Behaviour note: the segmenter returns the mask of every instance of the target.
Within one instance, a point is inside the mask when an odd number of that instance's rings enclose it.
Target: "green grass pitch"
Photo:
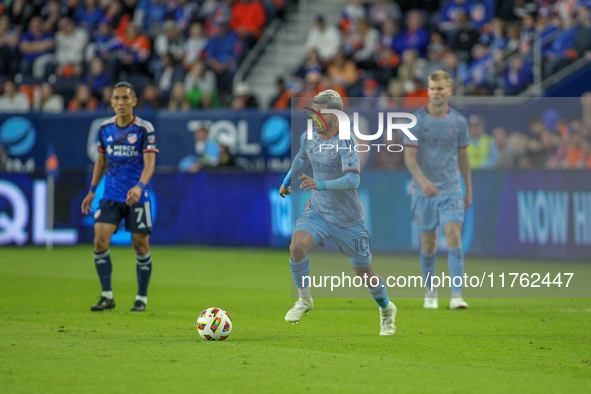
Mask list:
[[[392,289],[389,294],[398,307],[397,332],[393,337],[380,337],[378,311],[372,299],[315,299],[315,310],[296,325],[285,323],[284,316],[295,300],[290,297],[290,277],[286,251],[155,247],[152,251],[154,265],[147,312],[129,313],[136,291],[134,254],[131,248],[112,248],[114,290],[117,307],[112,311],[92,313],[89,309],[101,291],[92,260],[91,245],[47,250],[32,247],[0,249],[0,393],[109,393],[198,392],[219,393],[256,392],[282,393],[321,392],[325,393],[418,392],[457,393],[591,392],[591,303],[589,299],[469,299],[470,310],[460,311],[446,309],[447,300],[441,299],[439,310],[423,310],[421,299],[396,299]],[[228,310],[234,324],[232,335],[224,342],[201,341],[194,326],[199,312],[212,305]],[[417,257],[375,256],[376,260],[386,260],[418,267]],[[342,258],[346,271],[349,259]]]

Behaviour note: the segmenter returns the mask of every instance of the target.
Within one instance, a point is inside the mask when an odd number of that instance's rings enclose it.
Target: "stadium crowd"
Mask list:
[[[3,95],[0,99],[0,112],[25,112],[30,110],[59,112],[63,110],[73,111],[109,108],[109,99],[113,83],[123,79],[133,84],[140,95],[138,105],[139,109],[159,109],[182,110],[192,108],[216,108],[224,106],[238,109],[257,105],[245,84],[233,90],[232,81],[240,61],[260,36],[263,28],[274,18],[283,15],[284,0],[11,0],[0,4],[0,77]]]

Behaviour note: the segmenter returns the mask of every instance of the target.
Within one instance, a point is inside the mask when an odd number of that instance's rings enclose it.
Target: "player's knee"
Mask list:
[[[140,239],[136,238],[132,239],[132,245],[137,255],[143,255],[149,252],[149,245],[147,239],[140,238]]]
[[[437,244],[436,245],[436,240],[423,240],[421,246],[421,248],[424,254],[430,255],[434,253],[435,253]]]
[[[454,229],[446,232],[446,238],[448,249],[461,247],[461,231],[459,230]]]
[[[292,261],[297,262],[298,262],[304,259],[308,251],[303,243],[295,241],[292,241],[292,242],[290,246],[290,255]]]
[[[108,237],[102,234],[95,234],[94,243],[95,251],[104,251],[108,249],[109,247],[110,241],[110,237]]]

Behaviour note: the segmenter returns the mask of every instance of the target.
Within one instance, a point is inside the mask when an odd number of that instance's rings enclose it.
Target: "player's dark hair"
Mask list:
[[[136,93],[134,88],[133,85],[128,82],[123,82],[125,81],[117,83],[114,87],[114,89],[121,87],[129,88],[135,97],[136,95]]]

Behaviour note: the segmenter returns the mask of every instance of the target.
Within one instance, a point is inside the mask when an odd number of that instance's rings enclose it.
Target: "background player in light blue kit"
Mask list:
[[[125,82],[119,82],[114,88],[111,99],[111,103],[117,115],[101,123],[98,135],[98,158],[95,164],[90,189],[82,204],[82,214],[88,214],[95,196],[95,190],[106,171],[105,193],[94,215],[95,219],[94,260],[102,288],[102,295],[98,303],[91,308],[92,312],[115,308],[115,303],[111,286],[112,267],[109,249],[110,239],[124,218],[126,230],[132,232],[132,244],[136,253],[137,263],[136,269],[138,284],[138,293],[131,311],[144,311],[147,304],[147,291],[152,269],[152,264],[149,248],[149,235],[152,230],[152,224],[148,182],[154,173],[155,157],[158,151],[153,127],[151,123],[134,116],[133,109],[137,102],[137,98],[133,86]]]
[[[394,335],[396,307],[388,298],[384,280],[375,273],[371,264],[371,253],[369,245],[369,236],[365,226],[364,217],[356,192],[360,179],[360,167],[359,154],[353,149],[354,139],[346,140],[339,139],[338,130],[338,120],[335,114],[323,114],[327,126],[313,132],[313,139],[308,140],[306,132],[301,137],[299,153],[294,159],[290,170],[283,182],[279,192],[282,197],[291,193],[292,178],[304,179],[299,188],[310,191],[311,198],[301,218],[297,221],[290,248],[290,268],[299,293],[299,299],[285,317],[286,321],[293,323],[298,322],[304,314],[313,310],[313,304],[309,280],[302,281],[303,277],[310,275],[310,267],[307,253],[314,247],[332,238],[344,254],[350,258],[356,275],[367,276],[368,289],[379,306],[380,316],[380,335]],[[318,112],[324,109],[342,110],[344,104],[339,94],[333,90],[325,90],[314,98],[313,109]],[[311,163],[314,179],[302,174]]]
[[[411,131],[419,141],[413,141],[405,137],[405,163],[412,175],[412,217],[419,227],[421,242],[420,260],[427,288],[424,303],[425,308],[434,309],[438,307],[437,289],[431,290],[431,279],[435,272],[435,267],[437,240],[437,226],[443,226],[448,248],[448,262],[451,278],[463,276],[464,266],[464,258],[461,242],[461,230],[464,219],[464,212],[472,203],[472,190],[470,166],[466,148],[469,143],[467,120],[462,114],[448,107],[448,98],[452,92],[452,79],[445,71],[437,71],[429,76],[428,86],[429,104],[416,112],[417,124]],[[468,304],[461,297],[462,286],[456,286],[452,284],[450,309],[468,308]],[[460,172],[464,180],[466,192],[462,197]],[[460,284],[458,279],[455,284]]]

